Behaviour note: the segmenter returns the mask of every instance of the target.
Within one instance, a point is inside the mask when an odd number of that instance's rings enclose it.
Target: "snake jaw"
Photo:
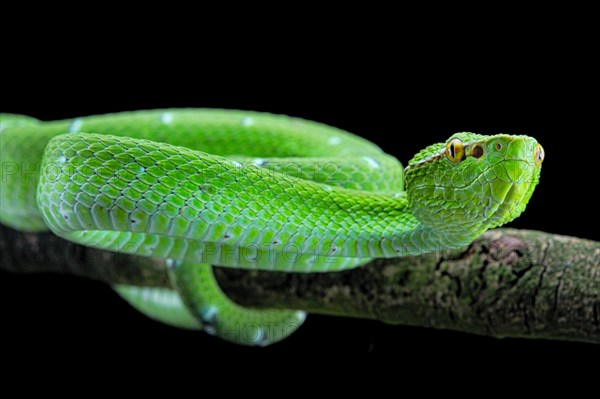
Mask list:
[[[532,195],[536,185],[539,181],[539,165],[532,165],[532,163],[527,161],[511,161],[514,162],[519,162],[522,169],[529,171],[529,173],[523,172],[516,181],[511,181],[510,186],[499,206],[494,214],[488,220],[489,228],[498,227],[515,219],[523,212]]]

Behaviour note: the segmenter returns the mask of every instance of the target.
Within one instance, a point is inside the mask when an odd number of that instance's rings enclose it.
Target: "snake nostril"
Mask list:
[[[495,149],[497,150],[501,150],[503,147],[502,143],[498,142],[495,145]]]

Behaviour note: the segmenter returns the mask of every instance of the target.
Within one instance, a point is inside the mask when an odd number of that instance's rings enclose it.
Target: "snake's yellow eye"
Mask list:
[[[463,160],[465,156],[464,148],[463,143],[460,139],[453,139],[447,143],[445,153],[448,159],[453,163],[457,163]]]
[[[545,155],[545,153],[543,148],[540,144],[536,144],[536,149],[534,153],[534,161],[536,165],[541,165],[542,161],[543,162]]]

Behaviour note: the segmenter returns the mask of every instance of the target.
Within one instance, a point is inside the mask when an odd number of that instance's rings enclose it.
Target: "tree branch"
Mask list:
[[[522,337],[571,340],[600,343],[600,242],[527,230],[499,229],[485,234],[465,249],[405,258],[375,260],[360,268],[344,272],[311,274],[266,272],[218,268],[216,274],[221,286],[231,298],[243,305],[302,309],[315,313],[373,319],[395,324],[404,324],[449,329],[497,337]],[[50,233],[38,234],[21,233],[0,225],[0,269],[16,272],[53,272],[68,273],[112,283],[153,286],[169,286],[163,261],[107,252],[70,243]]]

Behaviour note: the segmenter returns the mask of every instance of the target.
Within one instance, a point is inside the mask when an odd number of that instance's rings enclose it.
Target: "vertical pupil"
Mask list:
[[[451,143],[450,148],[450,154],[453,159],[455,156],[455,152],[454,143]]]

